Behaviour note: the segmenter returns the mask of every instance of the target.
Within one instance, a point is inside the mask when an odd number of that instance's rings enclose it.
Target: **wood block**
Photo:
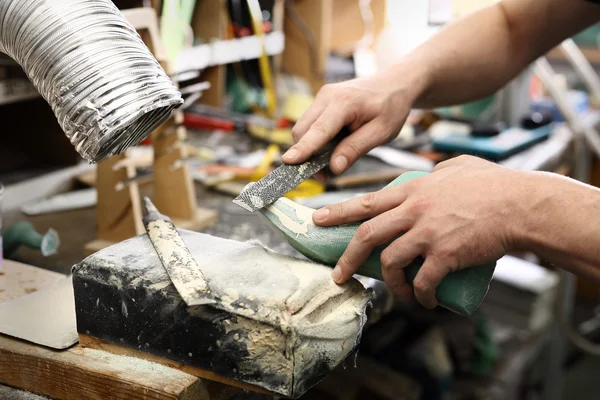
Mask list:
[[[299,76],[309,81],[315,94],[324,85],[324,74],[326,61],[330,51],[331,35],[331,22],[333,18],[333,0],[314,0],[300,1],[296,0],[291,3],[297,13],[314,37],[314,43],[310,43],[301,31],[294,23],[287,9],[285,14],[284,29],[286,43],[283,55],[283,69],[287,73]]]
[[[116,243],[116,242],[99,239],[96,239],[92,241],[87,243],[84,247],[84,256],[88,256],[97,252]]]
[[[191,219],[171,218],[174,224],[177,228],[189,230],[194,231],[200,231],[208,228],[214,226],[217,221],[217,216],[218,214],[216,210],[209,209],[205,208],[197,208],[196,212],[193,218]]]
[[[210,288],[211,297],[206,305],[188,307],[177,292],[147,235],[141,235],[105,249],[87,258],[73,268],[73,281],[75,296],[78,332],[102,341],[164,359],[189,371],[208,370],[227,379],[247,383],[284,396],[298,398],[356,350],[366,315],[370,294],[358,281],[352,280],[344,285],[336,285],[330,278],[331,269],[323,266],[273,253],[256,244],[233,241],[204,234],[182,230],[180,234],[196,260]]]
[[[239,392],[242,389],[264,394],[273,394],[259,387],[230,379],[223,377],[223,376],[210,371],[181,363],[162,357],[116,344],[111,343],[83,334],[79,334],[79,342],[81,347],[104,351],[118,355],[134,357],[164,365],[179,371],[202,378],[215,383],[212,385],[223,390],[229,388],[228,392],[232,394]]]
[[[71,400],[87,399],[102,400],[110,399],[157,400],[206,400],[214,398],[210,396],[205,382],[190,374],[138,358],[114,355],[103,351],[76,346],[64,351],[56,351],[0,335],[0,382],[24,390],[58,399]]]
[[[153,199],[156,206],[163,214],[168,215],[171,219],[196,220],[197,204],[194,184],[188,164],[180,161],[188,156],[188,149],[181,143],[187,134],[184,126],[173,126],[172,120],[156,130],[153,135],[154,157],[154,194]],[[164,132],[171,128],[175,130],[170,133]]]
[[[191,25],[195,38],[201,39],[203,42],[208,43],[215,39],[225,39],[228,18],[225,9],[226,4],[224,0],[197,0]],[[223,65],[206,68],[203,72],[202,79],[211,83],[210,89],[203,92],[202,96],[198,102],[217,107],[223,106],[223,100],[225,95],[226,75],[226,67]]]
[[[117,242],[141,234],[144,230],[141,219],[141,207],[138,187],[136,183],[130,184],[125,190],[117,191],[115,185],[135,176],[135,167],[129,164],[121,168],[115,169],[121,163],[126,163],[127,158],[126,154],[120,154],[108,158],[97,164],[97,215],[96,221],[97,227],[97,239]]]
[[[346,56],[350,56],[356,45],[363,37],[365,30],[365,26],[361,14],[359,2],[352,0],[333,0],[333,8],[335,11],[335,17],[331,22],[331,36],[330,49]],[[373,41],[371,48],[386,25],[386,0],[370,0],[370,8],[373,15]]]

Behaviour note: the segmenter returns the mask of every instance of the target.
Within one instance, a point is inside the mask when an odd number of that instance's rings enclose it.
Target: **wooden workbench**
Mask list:
[[[0,335],[0,383],[17,388],[58,399],[133,399],[137,400],[154,399],[192,399],[196,400],[227,399],[238,393],[241,389],[196,377],[180,370],[138,358],[113,354],[100,350],[87,348],[77,345],[63,351],[57,351],[23,341]],[[4,272],[0,277],[0,303],[44,288],[65,278],[62,274],[11,261],[4,260]]]

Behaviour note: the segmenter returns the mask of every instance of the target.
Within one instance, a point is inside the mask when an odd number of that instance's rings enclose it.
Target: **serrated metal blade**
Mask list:
[[[251,212],[255,211],[271,204],[284,195],[295,188],[301,183],[315,174],[327,166],[333,150],[333,146],[328,146],[325,150],[319,153],[304,163],[296,165],[282,165],[277,168],[260,180],[246,187],[233,201],[233,203]]]

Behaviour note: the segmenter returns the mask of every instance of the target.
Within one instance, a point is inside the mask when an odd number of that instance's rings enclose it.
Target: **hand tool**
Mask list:
[[[144,225],[148,235],[163,265],[179,294],[188,306],[211,304],[214,303],[213,295],[202,273],[193,256],[169,217],[161,214],[156,208],[149,198],[145,197],[144,202],[146,210],[146,214],[143,218]]]
[[[260,126],[271,129],[275,128],[283,124],[283,121],[278,121],[258,115],[252,114],[244,114],[202,104],[195,104],[190,106],[187,112],[229,120],[241,126],[245,126],[249,125]]]
[[[280,166],[257,182],[247,186],[245,190],[237,197],[232,202],[251,212],[255,211],[269,205],[295,188],[300,184],[326,167],[329,163],[332,154],[337,144],[351,133],[348,128],[344,128],[339,134],[320,151],[315,154],[307,161],[301,164],[292,165],[286,164]]]
[[[188,113],[184,113],[184,119],[183,124],[186,128],[195,129],[219,130],[230,132],[234,131],[240,127],[235,123],[231,121],[221,118],[201,115]]]

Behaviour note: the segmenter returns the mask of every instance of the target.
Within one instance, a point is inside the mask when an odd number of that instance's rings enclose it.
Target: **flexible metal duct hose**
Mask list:
[[[22,67],[36,88],[52,108],[63,130],[80,155],[89,162],[97,162],[110,155],[120,153],[147,137],[155,128],[169,118],[172,111],[183,103],[180,93],[134,29],[110,0],[0,0],[0,51],[9,55]]]

